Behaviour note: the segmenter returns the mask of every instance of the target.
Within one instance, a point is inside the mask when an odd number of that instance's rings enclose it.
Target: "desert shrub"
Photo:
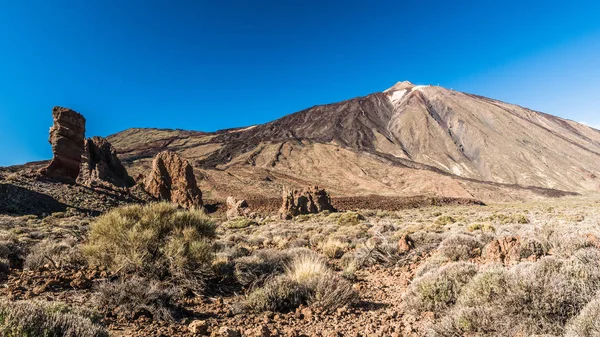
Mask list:
[[[179,295],[179,290],[171,285],[167,286],[157,281],[149,280],[134,276],[132,278],[115,282],[108,282],[100,284],[97,288],[94,297],[94,301],[99,308],[113,310],[130,315],[129,319],[135,318],[139,315],[147,315],[158,321],[172,321],[178,312],[179,308],[174,301],[175,297]]]
[[[114,209],[98,218],[91,226],[88,244],[82,250],[91,265],[105,266],[111,271],[126,274],[131,273],[155,279],[171,279],[193,289],[199,289],[209,270],[213,255],[210,241],[215,235],[215,222],[200,211],[184,211],[169,203],[153,203],[155,204],[126,206]]]
[[[600,296],[596,295],[582,310],[578,315],[569,321],[564,332],[566,337],[591,337],[600,336]]]
[[[452,336],[476,333],[491,336],[552,334],[559,335],[564,334],[565,324],[570,321],[570,329],[576,329],[576,326],[586,327],[587,316],[583,315],[580,322],[575,318],[600,289],[600,251],[593,248],[578,250],[571,258],[545,257],[534,263],[521,263],[510,269],[494,267],[473,278],[464,288],[454,309],[435,330],[441,336]],[[593,309],[589,309],[592,316]]]
[[[495,232],[496,230],[496,228],[492,225],[488,223],[480,224],[482,223],[474,223],[470,225],[469,225],[467,229],[469,232],[473,232],[479,230],[483,232]]]
[[[259,224],[255,220],[243,217],[239,217],[228,221],[223,224],[226,228],[233,229],[241,229],[246,228],[252,226],[256,226]]]
[[[12,269],[19,269],[23,267],[25,253],[23,249],[16,238],[17,237],[6,237],[0,241],[0,258],[7,262],[8,267]]]
[[[457,234],[448,237],[442,241],[437,251],[442,255],[453,261],[464,260],[478,256],[481,252],[482,243],[473,236],[462,234]]]
[[[452,224],[456,222],[457,222],[457,220],[451,216],[441,216],[437,218],[435,222],[436,224],[442,226]]]
[[[422,263],[418,267],[415,272],[415,277],[420,277],[426,274],[431,271],[438,269],[443,265],[451,261],[447,258],[439,254],[434,254]]]
[[[108,337],[108,332],[101,326],[96,323],[93,315],[82,310],[77,310],[58,303],[49,303],[30,301],[0,301],[0,335],[7,337],[20,337],[24,336],[37,337],[77,337],[81,336],[100,337]]]
[[[57,242],[52,240],[43,240],[31,248],[30,251],[25,260],[24,267],[30,270],[38,270],[43,267],[49,265],[57,269],[66,267],[69,268],[76,268],[85,265],[86,261],[77,245],[77,241],[71,239],[68,239]]]
[[[321,258],[313,254],[309,255],[303,254],[294,258],[284,274],[278,276],[265,283],[263,287],[255,289],[247,297],[239,309],[259,312],[270,311],[288,312],[297,308],[301,305],[310,305],[326,310],[330,310],[355,303],[358,297],[349,282],[333,273],[325,264]]]
[[[352,211],[348,212],[340,213],[340,214],[337,218],[337,224],[340,226],[349,226],[358,225],[361,221],[365,220],[365,218],[362,214],[355,212],[350,212]]]
[[[321,250],[325,256],[334,259],[338,259],[343,256],[345,251],[348,247],[348,243],[342,241],[338,239],[333,238],[329,238],[326,242],[322,243]]]
[[[516,214],[508,215],[500,213],[495,213],[488,217],[486,220],[490,221],[494,221],[501,224],[508,224],[512,223],[521,224],[528,224],[529,220],[525,215],[521,214]]]
[[[477,267],[475,264],[463,262],[455,262],[446,265],[436,270],[431,271],[420,277],[413,280],[403,298],[405,305],[409,310],[417,312],[423,312],[428,311],[441,312],[455,304],[462,289],[477,272]]]
[[[378,264],[389,264],[396,261],[399,257],[398,252],[398,247],[397,243],[388,242],[388,238],[379,236],[377,237],[373,237],[365,242],[358,244],[353,254],[352,255],[346,254],[343,257],[341,261],[342,265],[347,266],[352,265],[357,269],[367,266],[372,266]]]
[[[262,285],[266,279],[284,273],[288,265],[294,257],[298,256],[315,254],[308,249],[302,248],[281,251],[270,249],[255,251],[252,255],[239,258],[235,260],[234,275],[239,283],[244,286],[252,286],[256,287]]]

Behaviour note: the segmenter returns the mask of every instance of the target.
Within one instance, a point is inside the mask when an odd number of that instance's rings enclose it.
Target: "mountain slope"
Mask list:
[[[415,86],[408,82],[401,82],[386,91],[333,104],[316,106],[265,124],[210,133],[175,130],[130,129],[109,137],[133,175],[144,172],[154,154],[164,149],[176,150],[192,161],[203,189],[218,197],[234,194],[246,197],[276,196],[282,184],[302,185],[318,183],[338,195],[405,195],[426,194],[487,199],[511,199],[551,193],[548,189],[581,192],[600,190],[600,132],[584,125],[495,100],[432,86]]]

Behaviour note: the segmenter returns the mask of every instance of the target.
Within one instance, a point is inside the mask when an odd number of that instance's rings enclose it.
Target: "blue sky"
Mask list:
[[[208,1],[98,0],[92,1],[0,0],[0,166],[51,158],[51,148],[47,141],[53,105],[69,106],[87,116],[87,134],[104,136],[132,127],[178,128],[207,131],[266,122],[313,105],[334,102],[386,89],[398,81],[407,80],[417,84],[434,84],[500,99],[600,127],[600,1],[411,1],[227,1]]]

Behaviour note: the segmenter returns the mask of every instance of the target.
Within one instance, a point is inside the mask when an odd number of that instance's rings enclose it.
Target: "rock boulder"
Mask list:
[[[335,208],[332,206],[330,197],[324,189],[319,189],[318,186],[315,186],[299,190],[284,188],[282,198],[282,205],[279,214],[282,219],[289,219],[295,216],[303,214],[319,213],[323,211],[335,211]]]
[[[192,166],[184,159],[177,154],[169,151],[163,151],[156,155],[153,161],[152,169],[145,182],[145,188],[148,193],[158,199],[170,201],[188,209],[202,207],[202,194],[197,185]]]
[[[84,151],[85,123],[86,121],[82,115],[70,109],[57,106],[53,108],[53,115],[54,123],[50,130],[49,142],[52,144],[53,158],[50,164],[45,168],[41,170],[41,173],[48,176],[71,182],[75,182],[79,174],[81,158]]]
[[[90,187],[96,186],[109,187],[130,187],[134,185],[133,179],[128,175],[127,171],[117,156],[117,153],[113,146],[105,138],[99,137],[92,137],[85,141],[84,151],[81,160],[81,167],[77,182],[82,185]]]
[[[233,197],[234,196],[229,196],[226,201],[227,210],[226,215],[228,220],[240,217],[248,217],[251,213],[246,200],[239,200]]]

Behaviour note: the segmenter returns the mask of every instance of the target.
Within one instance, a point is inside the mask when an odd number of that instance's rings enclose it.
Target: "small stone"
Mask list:
[[[218,336],[225,337],[240,337],[242,336],[240,332],[237,330],[227,327],[221,327],[218,331]]]
[[[208,323],[204,320],[194,320],[188,325],[188,329],[191,333],[197,335],[195,336],[200,336],[207,335],[208,331]]]

